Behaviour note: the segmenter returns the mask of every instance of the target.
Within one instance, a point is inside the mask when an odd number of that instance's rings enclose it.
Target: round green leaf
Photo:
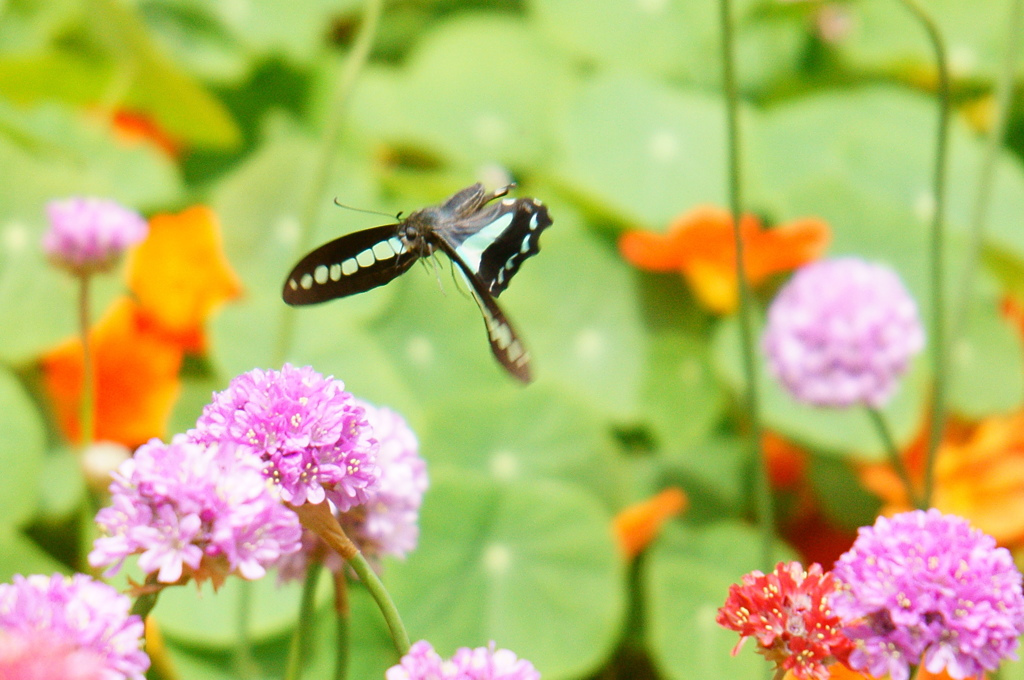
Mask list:
[[[13,575],[50,574],[67,571],[67,566],[59,563],[12,525],[5,523],[0,525],[0,582],[10,582]]]
[[[559,135],[564,151],[554,169],[559,181],[592,204],[629,222],[660,229],[678,214],[700,203],[724,204],[726,200],[725,113],[720,100],[703,93],[686,91],[633,77],[600,75],[578,90],[561,120]],[[756,193],[756,189],[748,184],[746,191]],[[747,121],[750,112],[743,110],[743,118]]]
[[[421,435],[422,451],[432,465],[452,465],[485,473],[497,481],[512,483],[519,479],[556,478],[582,485],[589,489],[611,489],[622,476],[611,440],[607,422],[588,404],[552,386],[536,385],[525,391],[512,387],[503,391],[463,395],[435,403],[424,419],[425,427]]]
[[[532,661],[546,679],[578,677],[592,671],[610,654],[618,636],[624,604],[622,564],[609,528],[610,517],[595,499],[576,488],[554,482],[522,479],[513,484],[500,483],[468,470],[434,471],[421,516],[421,544],[405,564],[394,564],[385,579],[413,640],[428,639],[443,656],[451,655],[457,647],[486,645],[490,640]]]
[[[749,528],[737,523],[720,523],[686,531],[671,527],[647,554],[644,573],[645,610],[648,614],[648,647],[660,671],[671,679],[691,678],[697,668],[701,677],[711,680],[762,679],[768,671],[764,659],[756,655],[750,646],[735,658],[729,654],[738,641],[738,634],[720,627],[715,621],[717,611],[725,602],[730,585],[739,581],[742,575],[754,569],[761,568],[760,536]],[[784,559],[788,552],[780,546],[777,559]]]
[[[4,522],[13,526],[22,523],[34,514],[39,498],[39,481],[42,470],[45,438],[43,420],[35,404],[28,396],[15,376],[7,370],[0,370],[0,430],[5,434],[0,440],[0,460],[4,461],[4,474],[0,476],[0,515]]]

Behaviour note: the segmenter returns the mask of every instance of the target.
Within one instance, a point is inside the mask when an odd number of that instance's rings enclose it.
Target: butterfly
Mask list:
[[[515,185],[510,184],[489,193],[478,182],[454,194],[442,203],[415,211],[397,223],[375,227],[348,234],[318,247],[300,260],[287,277],[282,294],[284,301],[293,306],[319,303],[363,292],[385,284],[405,272],[418,260],[440,250],[453,261],[467,281],[484,319],[492,352],[507,372],[524,383],[531,380],[528,352],[496,300],[525,260],[539,252],[539,236],[552,222],[546,207],[537,199],[505,197]]]

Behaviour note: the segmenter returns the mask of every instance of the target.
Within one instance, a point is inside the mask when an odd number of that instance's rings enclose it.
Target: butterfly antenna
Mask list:
[[[336,197],[333,201],[336,206],[357,212],[369,214],[373,214],[391,218],[391,214],[380,211],[358,208],[340,203]],[[398,220],[401,220],[402,211],[393,217]]]

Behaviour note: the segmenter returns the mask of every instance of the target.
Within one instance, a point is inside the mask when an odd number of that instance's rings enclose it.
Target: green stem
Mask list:
[[[348,596],[348,582],[343,570],[341,573],[335,574],[334,582],[335,586],[336,643],[336,659],[334,680],[346,680],[348,671],[349,651],[350,611]]]
[[[252,651],[252,644],[249,623],[251,618],[254,584],[244,579],[239,584],[239,598],[236,613],[236,634],[237,638],[233,655],[234,668],[236,676],[242,678],[256,677],[258,674]]]
[[[900,479],[906,491],[907,497],[913,506],[920,509],[927,509],[917,497],[914,485],[897,446],[882,413],[878,409],[871,407],[865,408],[882,441],[890,462]]]
[[[303,660],[307,657],[312,637],[315,619],[315,599],[319,578],[322,572],[322,562],[314,560],[308,563],[306,575],[303,585],[297,621],[290,645],[284,680],[297,680],[301,677]]]
[[[94,442],[95,434],[95,375],[90,340],[90,289],[91,275],[83,272],[80,276],[79,299],[79,329],[83,354],[83,372],[80,403],[80,442],[83,449]]]
[[[348,559],[348,562],[372,595],[382,613],[389,628],[396,650],[400,656],[406,654],[410,647],[408,634],[397,610],[390,596],[377,575],[361,553],[357,553]]]
[[[134,602],[130,611],[130,614],[139,616],[144,620],[156,605],[160,590],[154,590],[137,597]]]
[[[930,506],[934,483],[934,468],[936,455],[945,425],[946,393],[946,352],[944,319],[945,313],[943,270],[945,181],[950,111],[950,80],[946,47],[936,24],[916,0],[899,0],[919,20],[925,30],[934,50],[938,75],[939,116],[936,145],[936,154],[933,183],[934,209],[930,249],[932,301],[931,339],[933,370],[933,391],[926,453],[923,501],[925,506]]]
[[[739,314],[745,384],[745,405],[749,420],[751,443],[750,450],[755,464],[757,509],[762,531],[762,557],[766,570],[773,567],[774,534],[774,507],[768,475],[767,464],[761,450],[761,433],[752,324],[752,297],[744,265],[744,246],[741,236],[740,225],[742,210],[741,187],[741,142],[738,115],[738,97],[734,71],[734,56],[731,0],[720,0],[720,7],[723,83],[727,118],[729,199],[732,216],[735,246],[735,261],[739,298]]]
[[[982,251],[995,171],[1006,128],[1015,82],[1015,69],[1020,45],[1024,38],[1021,31],[1024,20],[1024,0],[1010,0],[1010,12],[1007,23],[1006,46],[1002,67],[995,88],[995,116],[987,138],[979,173],[978,186],[972,213],[970,238],[964,271],[959,290],[959,304],[954,306],[956,318],[951,327],[951,343],[952,345],[968,325],[976,274]]]
[[[337,81],[326,127],[319,145],[320,154],[314,166],[309,192],[306,197],[300,217],[300,231],[297,246],[298,252],[305,252],[311,245],[316,217],[320,209],[330,176],[344,118],[356,79],[368,60],[382,11],[383,0],[366,0],[360,28],[348,58]],[[282,311],[272,365],[279,366],[287,358],[295,332],[295,309],[285,306]]]

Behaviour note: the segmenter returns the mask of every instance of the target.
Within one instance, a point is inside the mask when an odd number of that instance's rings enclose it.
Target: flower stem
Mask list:
[[[336,574],[334,579],[335,593],[336,637],[336,658],[334,680],[346,680],[348,668],[349,654],[350,610],[348,596],[348,583],[345,574],[341,572]]]
[[[926,509],[917,496],[914,485],[897,446],[883,415],[877,408],[866,406],[866,410],[882,441],[890,462],[900,479],[905,489],[909,501],[915,508]]]
[[[318,559],[308,562],[300,603],[296,626],[291,641],[284,680],[299,680],[302,673],[302,661],[306,658],[313,631],[313,624],[315,620],[315,598],[317,587],[322,570],[322,563]]]
[[[83,355],[83,368],[80,403],[80,441],[83,449],[93,443],[95,436],[95,373],[89,335],[90,325],[90,290],[91,276],[88,272],[80,274],[79,301],[78,309],[79,323],[79,330]]]
[[[252,651],[252,643],[249,625],[252,613],[253,591],[253,583],[247,580],[242,580],[239,584],[239,597],[235,620],[237,640],[233,652],[233,661],[235,674],[241,678],[254,677],[258,674]]]
[[[336,83],[327,124],[319,144],[320,154],[314,166],[313,175],[300,217],[300,231],[297,246],[297,251],[304,252],[309,248],[313,237],[314,225],[330,176],[344,118],[356,79],[368,60],[382,11],[383,0],[366,0],[360,27],[351,51]],[[282,311],[272,366],[280,366],[287,357],[290,350],[295,330],[295,309],[285,306]]]
[[[348,562],[372,595],[387,623],[396,649],[400,655],[406,654],[410,646],[409,638],[396,607],[377,575],[352,541],[343,531],[330,509],[328,503],[325,501],[317,505],[305,504],[298,506],[291,506],[298,516],[303,526],[317,533],[324,542]]]
[[[950,110],[950,81],[946,47],[936,23],[916,0],[899,0],[920,22],[925,30],[934,50],[938,75],[937,91],[939,102],[939,112],[933,185],[934,207],[931,232],[930,257],[931,263],[930,272],[932,295],[932,312],[931,335],[933,370],[933,391],[926,453],[923,499],[925,507],[930,506],[934,483],[934,469],[936,454],[945,426],[946,392],[946,350],[944,338],[944,292],[943,267],[945,180]]]
[[[774,507],[768,476],[767,464],[761,450],[761,433],[752,324],[752,297],[745,267],[744,246],[741,236],[740,223],[742,211],[741,185],[741,141],[738,114],[738,97],[734,71],[734,56],[731,0],[719,0],[720,9],[723,85],[726,109],[728,152],[728,187],[735,245],[735,264],[739,297],[739,315],[745,388],[745,405],[749,422],[751,455],[754,461],[757,509],[762,531],[762,559],[766,569],[770,569],[774,563]]]
[[[978,186],[972,213],[970,239],[964,271],[959,290],[959,302],[953,307],[956,317],[951,326],[950,338],[952,345],[968,325],[976,273],[982,251],[995,170],[1006,129],[1015,80],[1015,69],[1020,46],[1024,39],[1021,28],[1024,21],[1024,0],[1011,0],[1009,16],[1007,21],[1006,48],[1002,65],[995,88],[995,104],[994,119],[987,138],[979,173]]]

